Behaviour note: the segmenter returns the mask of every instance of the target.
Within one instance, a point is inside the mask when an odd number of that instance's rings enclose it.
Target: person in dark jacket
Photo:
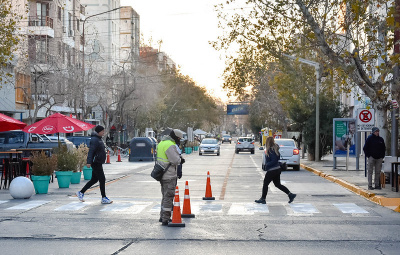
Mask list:
[[[102,165],[105,163],[106,157],[105,147],[103,142],[101,138],[104,134],[104,127],[100,126],[95,126],[95,131],[91,135],[90,147],[87,158],[87,166],[88,168],[92,167],[93,171],[92,172],[92,177],[90,181],[86,183],[86,184],[80,191],[76,193],[77,196],[80,201],[84,202],[83,196],[87,189],[89,189],[93,185],[99,181],[100,185],[100,189],[102,197],[101,204],[110,204],[114,202],[107,198],[105,192],[105,177]]]
[[[281,167],[279,163],[280,154],[279,151],[279,146],[274,142],[274,138],[270,136],[271,137],[267,137],[265,147],[266,145],[265,154],[266,159],[265,168],[266,172],[263,185],[262,194],[261,198],[254,201],[257,203],[266,204],[266,198],[268,190],[268,186],[271,181],[273,181],[274,185],[279,189],[288,195],[289,199],[289,203],[293,202],[293,201],[296,196],[296,194],[291,193],[288,188],[281,184],[280,179],[281,171]]]
[[[379,136],[379,128],[373,126],[372,130],[372,134],[368,136],[365,142],[363,149],[364,153],[368,160],[368,189],[370,190],[377,189],[381,189],[379,182],[380,180],[380,175],[382,167],[382,162],[385,155],[386,148],[385,143],[383,138]],[[375,169],[374,180],[374,188],[372,182],[372,176]]]

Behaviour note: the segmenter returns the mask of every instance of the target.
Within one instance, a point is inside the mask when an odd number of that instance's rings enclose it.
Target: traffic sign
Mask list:
[[[374,109],[358,109],[357,114],[357,131],[371,131],[372,129],[375,125],[375,116]]]

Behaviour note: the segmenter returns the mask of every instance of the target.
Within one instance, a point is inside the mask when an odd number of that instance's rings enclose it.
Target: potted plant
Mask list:
[[[29,158],[32,163],[32,174],[31,178],[34,185],[35,190],[36,194],[47,194],[48,192],[49,182],[52,174],[57,167],[57,156],[55,155],[48,156],[44,151],[39,152],[33,152],[33,155]]]
[[[57,168],[56,175],[59,188],[69,188],[69,183],[70,185],[71,178],[73,171],[77,169],[78,165],[78,158],[74,150],[76,150],[74,147],[73,150],[69,150],[66,146],[67,145],[62,145],[57,151]]]
[[[78,160],[77,168],[73,170],[72,176],[71,179],[71,184],[79,184],[80,182],[81,177],[82,173],[82,170],[86,164],[87,157],[89,149],[86,145],[86,144],[81,143],[75,152],[76,155]]]

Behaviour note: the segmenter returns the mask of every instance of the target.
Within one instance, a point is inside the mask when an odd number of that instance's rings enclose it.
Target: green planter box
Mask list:
[[[71,178],[71,184],[79,184],[81,179],[82,172],[73,172]]]
[[[92,170],[91,166],[90,168],[87,168],[85,165],[83,168],[84,181],[85,180],[90,180],[92,176]]]
[[[34,185],[34,187],[36,194],[47,194],[48,192],[49,183],[51,176],[38,176],[32,175],[31,178]]]
[[[69,186],[71,181],[72,173],[74,172],[70,171],[56,171],[57,183],[58,181],[59,188],[69,188]]]

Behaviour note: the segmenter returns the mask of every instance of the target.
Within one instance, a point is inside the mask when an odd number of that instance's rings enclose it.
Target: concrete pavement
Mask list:
[[[304,159],[301,159],[302,167],[303,168],[321,177],[338,184],[359,195],[364,197],[369,200],[398,212],[400,212],[400,192],[392,191],[391,184],[386,184],[385,187],[380,190],[368,190],[368,181],[366,176],[365,178],[365,170],[364,157],[360,157],[359,170],[356,169],[356,158],[350,158],[348,164],[348,170],[346,171],[346,157],[337,158],[337,169],[333,169],[333,156],[331,153],[330,155],[324,156],[321,161],[317,162],[308,160],[306,155]]]

